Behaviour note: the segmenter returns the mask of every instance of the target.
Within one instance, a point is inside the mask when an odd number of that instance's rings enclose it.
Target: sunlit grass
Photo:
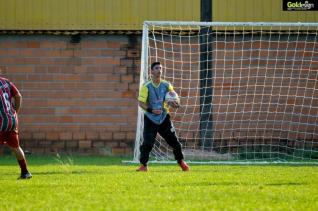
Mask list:
[[[0,157],[0,193],[1,197],[0,210],[318,210],[318,166],[283,166],[279,165],[267,166],[191,165],[191,172],[182,172],[177,165],[150,165],[150,171],[146,173],[142,172],[136,172],[137,165],[126,165],[121,163],[122,158],[96,157],[85,157],[57,156],[35,157],[29,156],[29,168],[33,175],[32,180],[17,180],[19,169],[13,157]]]

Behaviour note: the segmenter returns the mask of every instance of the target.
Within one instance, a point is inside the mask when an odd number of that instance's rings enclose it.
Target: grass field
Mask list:
[[[250,166],[228,165],[191,165],[191,172],[183,172],[175,165],[150,165],[150,172],[136,172],[137,165],[130,165],[122,164],[121,160],[126,158],[92,157],[63,157],[45,156],[40,157],[28,156],[29,168],[33,175],[32,180],[17,180],[19,169],[13,156],[0,157],[0,170],[1,174],[0,183],[0,210],[318,210],[318,166],[290,166],[284,165]]]

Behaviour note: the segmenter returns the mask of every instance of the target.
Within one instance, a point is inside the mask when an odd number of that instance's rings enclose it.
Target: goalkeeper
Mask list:
[[[147,164],[149,159],[149,155],[154,145],[156,138],[158,132],[173,149],[174,156],[183,171],[189,171],[189,167],[183,159],[184,159],[182,151],[181,144],[178,140],[174,128],[167,110],[164,106],[164,101],[166,93],[173,90],[172,85],[167,81],[161,79],[162,70],[162,66],[159,62],[155,62],[151,64],[151,80],[144,83],[139,92],[139,98],[138,96],[139,105],[144,111],[144,121],[143,142],[140,148],[140,162],[141,164],[137,171],[147,171],[148,169]],[[171,102],[170,106],[174,108],[178,108],[179,106],[178,102]]]

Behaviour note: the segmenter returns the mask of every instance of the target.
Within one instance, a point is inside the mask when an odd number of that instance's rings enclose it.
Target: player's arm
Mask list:
[[[12,104],[14,109],[15,109],[16,113],[18,113],[21,107],[22,101],[22,96],[18,89],[16,87],[13,83],[10,83],[11,92],[13,97],[13,100]]]
[[[147,102],[148,96],[148,88],[146,86],[142,86],[140,89],[138,98],[139,104],[140,107],[146,111],[150,113],[157,114],[157,115],[161,114],[162,110],[154,109],[153,109],[149,107]]]
[[[148,111],[149,110],[148,105],[147,103],[140,101],[139,100],[139,105],[143,110],[147,110]]]
[[[148,102],[147,104],[148,94],[148,88],[144,85],[140,87],[139,94],[138,99],[139,105],[142,109],[147,111],[151,113],[152,113],[152,112],[151,108],[148,108]]]
[[[162,113],[162,110],[160,109],[153,109],[149,107],[148,108],[148,103],[143,102],[139,101],[139,106],[143,109],[150,113],[152,113],[158,115]]]
[[[19,113],[20,107],[21,109],[22,100],[22,96],[18,91],[18,95],[17,93],[13,98],[14,98],[14,103],[13,105],[16,112]]]

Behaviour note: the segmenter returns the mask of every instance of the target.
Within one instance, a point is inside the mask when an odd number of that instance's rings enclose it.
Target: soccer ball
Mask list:
[[[165,96],[165,102],[168,104],[172,102],[175,102],[180,103],[180,100],[178,94],[174,91],[169,91],[171,92],[167,92]]]

